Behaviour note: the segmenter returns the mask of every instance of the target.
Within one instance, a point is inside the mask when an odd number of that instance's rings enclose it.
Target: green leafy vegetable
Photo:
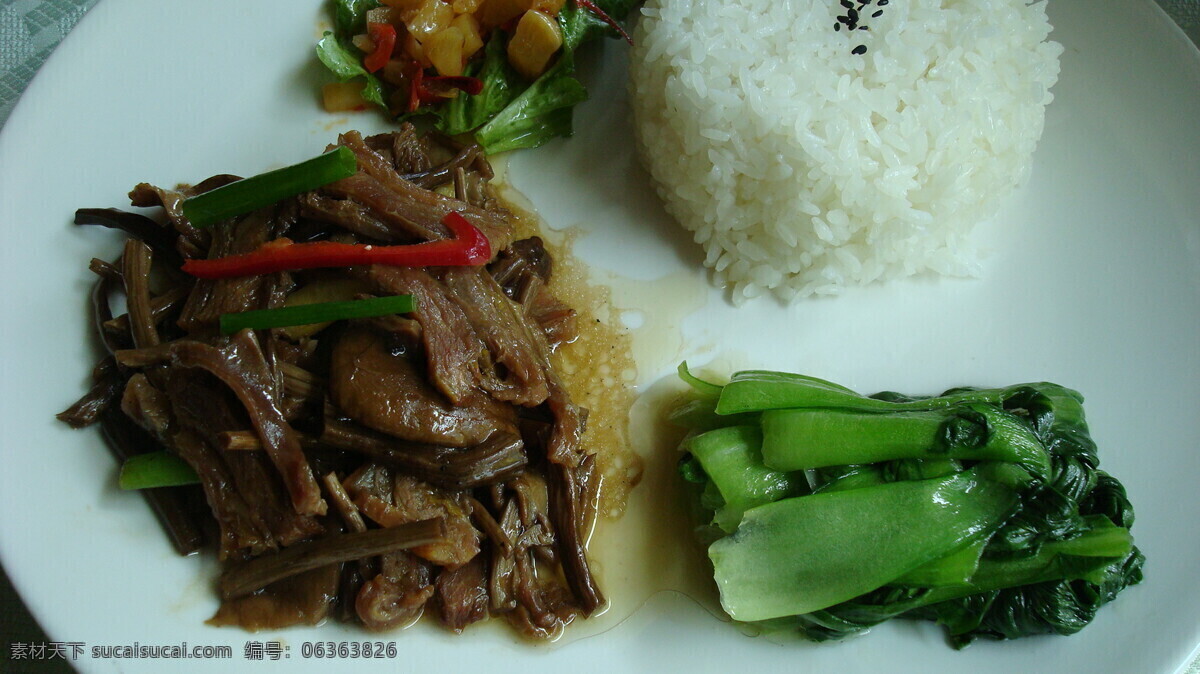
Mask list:
[[[691,387],[693,394],[705,400],[717,401],[720,397],[724,388],[723,386],[706,381],[692,374],[685,361],[677,367],[678,376]]]
[[[317,45],[317,54],[320,61],[343,82],[360,79],[364,82],[364,87],[360,94],[363,99],[386,110],[383,85],[377,77],[366,70],[361,61],[361,53],[350,43],[339,38],[336,34],[327,31]]]
[[[894,482],[865,488],[788,498],[748,510],[736,532],[709,547],[723,607],[735,619],[745,621],[762,620],[812,612],[849,600],[881,586],[910,571],[956,551],[991,533],[1018,504],[1017,495],[969,471],[938,479]]]
[[[906,585],[920,587],[936,587],[950,585],[961,585],[967,583],[978,570],[982,553],[986,545],[986,540],[981,539],[958,550],[920,566],[890,581],[893,585]]]
[[[367,12],[382,5],[378,0],[334,0],[333,5],[334,12],[335,30],[340,33],[353,35],[366,32],[366,16]]]
[[[763,371],[738,372],[723,387],[696,378],[682,364],[680,374],[691,390],[668,417],[690,430],[679,472],[696,487],[699,507],[713,524],[704,530],[724,608],[735,619],[768,631],[793,631],[814,640],[840,639],[895,617],[933,620],[945,626],[955,648],[982,636],[1004,639],[1039,633],[1073,634],[1091,621],[1098,609],[1127,587],[1141,581],[1144,557],[1132,540],[1133,509],[1120,482],[1100,470],[1078,392],[1046,382],[991,389],[957,388],[929,398],[886,392],[867,397],[839,385],[809,376]]]
[[[799,409],[769,410],[762,414],[762,426],[765,438],[763,449],[765,463],[774,469],[789,471],[841,465],[870,464],[901,459],[948,457],[958,459],[1007,461],[1025,464],[1036,476],[1045,477],[1050,470],[1049,457],[1031,430],[1002,409],[978,403],[964,403],[936,410],[883,414],[824,409]]]
[[[802,408],[824,408],[874,411],[932,410],[967,402],[996,403],[1014,396],[1026,387],[1041,387],[1064,399],[1078,398],[1077,393],[1053,384],[1031,384],[1001,389],[978,389],[964,388],[954,389],[935,397],[915,397],[886,392],[870,396],[864,396],[832,382],[804,375],[763,371],[743,371],[735,374],[723,391],[719,413],[726,414],[773,409]]]
[[[377,77],[366,70],[362,63],[362,54],[351,42],[352,36],[366,32],[366,12],[381,5],[377,0],[334,0],[332,4],[334,20],[334,31],[326,31],[316,47],[318,59],[341,81],[361,80],[365,86],[361,93],[363,99],[386,110],[383,84]]]
[[[695,457],[706,475],[710,476],[723,502],[715,517],[715,523],[727,532],[736,528],[746,510],[799,492],[803,479],[796,475],[772,470],[763,465],[761,452],[762,432],[757,426],[728,426],[694,437],[689,446],[691,454]]]
[[[481,126],[498,114],[514,100],[523,85],[521,77],[508,64],[506,50],[507,40],[503,33],[495,31],[485,45],[483,58],[471,64],[465,74],[481,79],[483,86],[482,92],[474,96],[459,95],[447,102],[440,112],[439,129],[451,135],[465,134]]]
[[[489,155],[515,149],[536,147],[556,137],[567,137],[573,134],[573,107],[588,98],[585,87],[575,76],[575,53],[580,46],[593,38],[621,36],[596,13],[569,0],[556,17],[563,35],[563,46],[554,65],[531,83],[520,75],[508,64],[507,49],[509,35],[500,29],[494,29],[480,55],[469,64],[464,74],[481,80],[484,89],[477,95],[458,95],[435,107],[424,107],[400,117],[428,117],[439,130],[449,135],[472,134]],[[362,66],[362,53],[350,43],[353,36],[364,32],[365,12],[380,5],[376,0],[334,0],[334,31],[326,33],[316,46],[319,59],[341,81],[364,81],[363,98],[387,111],[385,85]],[[613,19],[623,20],[637,3],[631,0],[597,0],[594,5]]]
[[[573,59],[564,54],[555,65],[535,81],[475,132],[476,140],[491,154],[516,149],[536,147],[555,137],[573,135],[572,107],[588,98],[583,84],[570,74],[573,70]]]

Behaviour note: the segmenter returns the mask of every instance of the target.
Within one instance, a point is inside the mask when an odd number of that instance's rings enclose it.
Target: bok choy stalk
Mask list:
[[[735,619],[771,631],[793,631],[814,640],[842,639],[893,617],[933,620],[946,626],[952,645],[961,648],[980,636],[1006,639],[1041,633],[1073,634],[1090,622],[1099,608],[1142,577],[1143,556],[1132,540],[1133,509],[1120,482],[1100,470],[1078,392],[1047,382],[990,389],[954,389],[939,396],[916,397],[887,392],[867,397],[834,383],[802,375],[762,371],[739,372],[724,386],[702,380],[681,365],[680,374],[691,390],[670,413],[672,422],[690,429],[679,471],[691,483],[709,520],[702,528],[725,610]]]

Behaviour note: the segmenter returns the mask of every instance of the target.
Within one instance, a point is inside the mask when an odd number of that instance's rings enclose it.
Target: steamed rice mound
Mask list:
[[[770,290],[785,300],[926,272],[963,276],[978,274],[978,256],[968,236],[977,223],[994,215],[1001,201],[1026,180],[1059,69],[1060,45],[1046,40],[1051,30],[1043,3],[1024,0],[892,0],[881,8],[873,2],[859,10],[858,24],[869,30],[833,29],[848,10],[836,0],[647,0],[635,32],[630,87],[639,151],[669,212],[695,236],[718,283],[730,287],[735,303]]]

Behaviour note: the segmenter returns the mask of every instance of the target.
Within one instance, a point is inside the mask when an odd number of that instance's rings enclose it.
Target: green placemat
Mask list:
[[[0,0],[0,126],[6,120],[17,100],[47,57],[97,0]]]

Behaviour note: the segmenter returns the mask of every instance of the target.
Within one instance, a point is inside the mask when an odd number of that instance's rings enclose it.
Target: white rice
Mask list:
[[[892,0],[881,8],[873,2],[861,10],[859,22],[870,30],[833,30],[838,16],[850,16],[838,0],[647,0],[635,32],[630,84],[639,151],[669,212],[694,234],[718,283],[730,286],[735,303],[769,290],[786,300],[924,272],[963,276],[978,274],[978,255],[968,235],[977,223],[994,215],[1002,199],[1026,180],[1059,69],[1060,44],[1047,41],[1050,30],[1044,3],[1025,0]],[[868,48],[864,55],[851,54],[859,44]]]

